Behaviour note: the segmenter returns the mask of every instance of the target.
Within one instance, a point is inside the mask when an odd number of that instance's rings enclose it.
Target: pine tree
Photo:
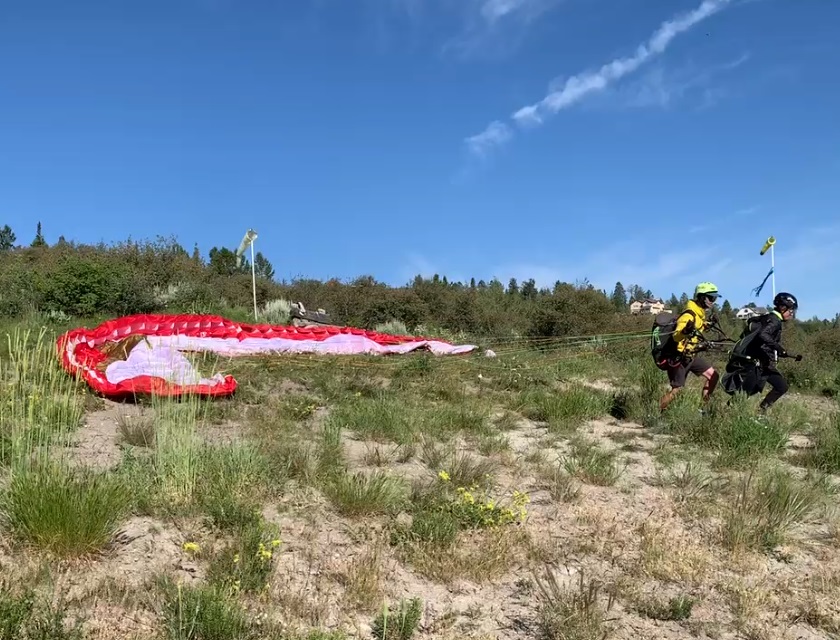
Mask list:
[[[16,237],[13,231],[9,225],[4,225],[0,231],[0,251],[4,251],[12,249],[16,241]]]
[[[47,245],[42,233],[42,227],[39,221],[36,228],[36,235],[32,242],[30,246],[33,247],[43,247]]]
[[[623,311],[628,307],[627,294],[621,282],[617,282],[614,289],[611,300],[617,311]]]
[[[275,272],[271,263],[259,250],[254,257],[254,267],[255,275],[269,280],[273,280]]]
[[[532,277],[522,285],[521,292],[522,297],[526,299],[532,299],[537,297],[537,289],[535,281]]]

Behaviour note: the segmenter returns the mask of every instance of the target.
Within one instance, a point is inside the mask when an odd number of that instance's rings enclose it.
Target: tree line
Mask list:
[[[0,316],[18,316],[31,312],[58,313],[79,317],[109,316],[156,312],[179,313],[211,313],[246,319],[252,306],[251,267],[247,256],[238,257],[231,247],[212,247],[205,258],[195,245],[190,252],[173,238],[91,244],[71,242],[62,237],[52,246],[46,242],[39,222],[32,242],[18,245],[14,231],[7,225],[0,228]],[[607,332],[646,331],[651,319],[629,315],[629,301],[653,297],[652,292],[641,285],[616,283],[611,295],[586,281],[572,283],[557,281],[550,287],[539,287],[533,278],[521,282],[511,277],[505,286],[498,278],[452,282],[445,275],[419,276],[401,286],[390,286],[367,274],[346,280],[301,278],[277,282],[272,264],[258,251],[254,260],[258,306],[279,298],[302,303],[308,308],[325,308],[335,323],[370,328],[389,321],[400,321],[411,331],[438,329],[475,336],[586,336]],[[833,321],[803,323],[806,331],[837,327],[837,318]],[[689,296],[685,292],[679,297],[672,295],[669,304],[674,308],[684,305]],[[731,314],[731,305],[725,300],[720,310],[725,315]]]

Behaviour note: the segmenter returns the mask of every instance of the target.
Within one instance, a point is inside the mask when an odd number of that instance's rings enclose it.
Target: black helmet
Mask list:
[[[783,292],[779,292],[775,297],[773,301],[775,307],[785,307],[793,311],[798,310],[798,302],[795,296],[789,293]]]

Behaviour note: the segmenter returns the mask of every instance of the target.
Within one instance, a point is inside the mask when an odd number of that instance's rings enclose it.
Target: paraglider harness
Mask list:
[[[667,370],[684,365],[691,361],[692,357],[688,355],[677,351],[676,342],[673,338],[679,318],[686,314],[690,314],[696,320],[696,313],[689,308],[679,314],[661,313],[655,317],[650,339],[650,346],[651,354],[656,365],[661,370]],[[727,345],[736,342],[726,336],[715,317],[706,325],[718,335],[718,339],[710,340],[702,336],[696,352],[725,350]],[[701,335],[695,330],[689,336]]]
[[[759,359],[746,355],[749,346],[757,337],[762,329],[764,316],[759,316],[748,321],[739,339],[729,354],[729,360],[726,366],[726,372],[720,381],[725,392],[730,396],[740,391],[745,391],[751,394],[761,392],[767,381],[767,376],[764,372],[762,363]],[[744,385],[747,380],[755,381],[751,389],[745,389]],[[781,357],[790,357],[796,359],[802,358],[782,353]]]

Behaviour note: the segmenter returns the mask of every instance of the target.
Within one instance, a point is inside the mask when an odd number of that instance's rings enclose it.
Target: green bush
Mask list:
[[[75,316],[90,316],[102,313],[121,315],[149,312],[155,307],[150,290],[138,285],[138,274],[133,273],[123,264],[108,262],[99,257],[86,257],[69,254],[62,257],[36,279],[36,288],[40,296],[41,307],[46,310],[62,311]]]

